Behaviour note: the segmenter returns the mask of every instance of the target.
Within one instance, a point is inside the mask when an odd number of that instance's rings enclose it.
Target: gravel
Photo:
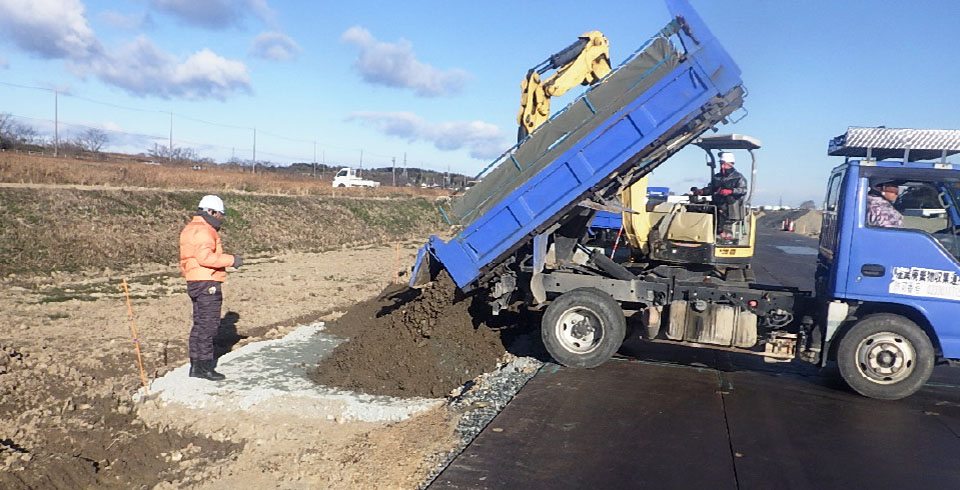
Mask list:
[[[434,468],[419,488],[423,489],[429,486],[440,474],[479,434],[503,409],[519,391],[545,364],[534,357],[518,357],[508,354],[508,361],[501,364],[496,370],[482,375],[473,382],[467,384],[460,395],[451,399],[447,405],[448,410],[464,413],[460,420],[456,429],[459,441],[455,449],[447,453],[438,454],[433,458]]]

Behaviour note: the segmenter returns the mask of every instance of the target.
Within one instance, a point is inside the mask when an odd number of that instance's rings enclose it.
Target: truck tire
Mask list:
[[[558,363],[568,367],[581,368],[590,368],[598,366],[612,357],[620,347],[625,337],[626,323],[624,314],[618,303],[609,295],[595,288],[579,288],[561,295],[548,306],[542,319],[541,332],[543,342],[547,350]]]
[[[935,354],[931,341],[925,332],[911,320],[895,314],[880,313],[866,316],[855,324],[840,340],[837,355],[837,362],[841,375],[849,386],[862,395],[875,399],[898,400],[911,395],[921,388],[931,375],[935,360]]]
[[[342,188],[345,187],[345,184],[341,183],[342,184],[339,184],[336,186]]]

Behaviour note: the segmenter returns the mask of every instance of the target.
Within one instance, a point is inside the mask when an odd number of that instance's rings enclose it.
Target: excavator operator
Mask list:
[[[712,203],[717,207],[717,230],[722,238],[728,238],[731,233],[731,226],[733,222],[742,221],[744,217],[743,199],[747,192],[747,182],[743,175],[734,168],[735,162],[734,154],[729,152],[721,152],[719,156],[720,166],[720,171],[713,175],[710,184],[702,188],[691,187],[691,194],[698,196],[711,196]]]

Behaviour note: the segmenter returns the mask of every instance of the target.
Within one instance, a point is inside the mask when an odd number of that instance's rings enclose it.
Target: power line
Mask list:
[[[51,92],[55,91],[53,89],[43,87],[29,86],[0,81],[0,85],[10,86],[13,87],[27,89],[41,90]]]
[[[168,110],[150,109],[135,107],[103,101],[51,88],[19,84],[0,80],[0,85],[25,89],[49,92],[84,101],[91,103],[123,110],[154,114],[169,114],[171,118],[175,117],[198,123],[217,127],[247,131],[255,131],[260,134],[287,141],[308,144],[320,144],[319,140],[297,138],[276,134],[251,127],[220,123],[197,118]],[[345,151],[363,151],[366,156],[378,157],[383,160],[382,166],[388,166],[393,156],[371,152],[362,148],[350,148],[321,144],[320,147]],[[112,133],[161,140],[165,137],[87,126],[76,123],[61,122],[58,124],[66,124],[89,129],[103,130]],[[448,164],[421,162],[421,168],[429,170],[445,168]],[[230,149],[236,147],[194,142],[176,139],[176,141],[222,149]],[[39,121],[59,123],[48,119],[21,116],[10,114],[15,117]],[[279,154],[261,151],[261,153],[293,159],[295,158]],[[348,156],[344,157],[344,161],[349,160]]]
[[[216,126],[225,128],[242,130],[249,131],[255,129],[252,127],[248,127],[231,125],[216,123],[195,118],[183,115],[179,113],[173,112],[171,114],[180,118],[213,126]],[[163,111],[165,113],[169,111]]]
[[[82,100],[93,103],[125,110],[147,113],[161,113],[165,114],[170,111],[164,111],[148,109],[144,109],[121,105],[107,102],[99,101],[85,97],[68,93],[60,93],[63,95],[72,98]]]

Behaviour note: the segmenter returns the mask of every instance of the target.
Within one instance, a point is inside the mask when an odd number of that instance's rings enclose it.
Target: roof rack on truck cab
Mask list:
[[[849,127],[845,133],[832,139],[829,144],[828,155],[833,156],[855,157],[870,160],[878,160],[900,158],[905,162],[923,160],[930,160],[938,158],[945,164],[947,156],[960,153],[960,130],[918,129],[875,127]]]

